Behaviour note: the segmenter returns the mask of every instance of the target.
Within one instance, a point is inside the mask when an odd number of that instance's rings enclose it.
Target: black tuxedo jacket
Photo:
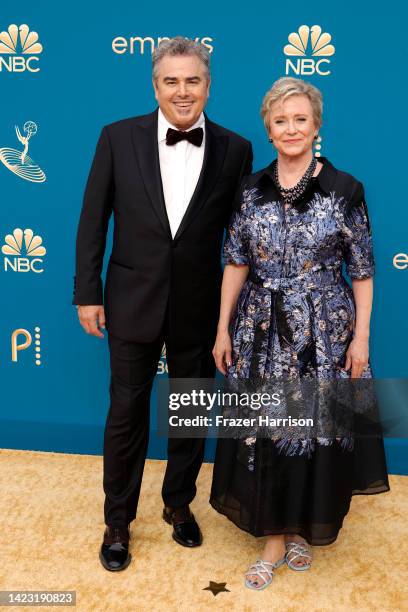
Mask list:
[[[176,234],[172,237],[166,212],[161,179],[157,137],[158,110],[150,114],[119,121],[102,128],[86,187],[76,240],[76,270],[73,305],[104,305],[108,333],[128,341],[147,342],[155,340],[160,333],[167,306],[169,307],[170,331],[176,340],[191,343],[213,340],[218,320],[222,272],[220,258],[223,233],[231,212],[235,193],[243,175],[252,171],[252,148],[249,141],[209,120],[205,119],[206,139],[203,165],[197,186]],[[113,246],[108,265],[104,293],[101,276],[108,223],[112,211],[114,216]]]

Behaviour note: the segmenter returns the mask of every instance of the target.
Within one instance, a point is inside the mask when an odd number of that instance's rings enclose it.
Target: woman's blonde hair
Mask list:
[[[322,124],[322,119],[323,105],[322,94],[318,88],[303,80],[291,77],[282,77],[276,81],[264,96],[260,112],[262,118],[266,129],[269,135],[270,122],[269,122],[271,106],[278,100],[284,101],[291,96],[296,95],[307,95],[312,107],[315,125],[319,130]]]

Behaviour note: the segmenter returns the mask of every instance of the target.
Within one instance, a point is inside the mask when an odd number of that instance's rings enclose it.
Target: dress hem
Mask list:
[[[337,539],[340,531],[343,525],[344,518],[347,516],[349,509],[350,503],[346,513],[341,520],[337,533],[330,541],[323,542],[321,541],[318,543],[307,535],[305,531],[300,528],[283,528],[274,530],[270,530],[266,533],[257,533],[244,527],[236,522],[219,506],[214,501],[210,499],[209,502],[213,509],[227,518],[230,522],[243,531],[257,538],[266,537],[276,535],[295,534],[304,538],[310,546],[327,546],[333,544]],[[380,490],[370,491],[359,491],[357,490],[351,494],[351,498],[356,495],[376,495],[391,491],[389,486]]]

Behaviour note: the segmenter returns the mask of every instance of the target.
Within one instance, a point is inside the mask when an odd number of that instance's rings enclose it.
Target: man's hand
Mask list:
[[[99,337],[103,338],[104,334],[97,327],[105,329],[105,316],[104,309],[103,305],[84,305],[77,307],[78,313],[78,317],[81,325],[86,333]]]

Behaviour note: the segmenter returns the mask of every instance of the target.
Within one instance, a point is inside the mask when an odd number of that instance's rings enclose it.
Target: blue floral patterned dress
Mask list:
[[[312,178],[303,196],[285,210],[275,183],[271,165],[245,179],[231,220],[224,247],[224,264],[245,264],[249,266],[249,275],[240,294],[230,328],[234,361],[227,374],[229,381],[236,379],[348,379],[351,373],[344,370],[347,349],[352,339],[355,321],[355,304],[352,290],[342,273],[343,263],[351,279],[365,279],[374,275],[374,264],[371,231],[362,183],[349,174],[338,170],[322,156],[323,166],[317,177]],[[324,437],[301,442],[286,438],[275,443],[254,438],[244,440],[219,439],[210,502],[219,511],[225,514],[241,528],[256,535],[275,533],[300,533],[311,543],[326,544],[335,540],[353,493],[380,493],[389,489],[382,438],[370,442],[371,465],[368,469],[367,442],[345,445]],[[297,511],[289,519],[265,496],[272,486],[272,499],[279,495],[284,506],[292,500]],[[309,507],[315,500],[313,495],[320,495],[330,512],[316,520]],[[321,492],[318,477],[323,465],[332,467],[332,486]],[[294,487],[300,487],[303,503],[291,496]],[[362,377],[370,380],[372,373],[369,364]],[[314,490],[309,500],[306,492],[308,485]],[[355,470],[357,457],[364,459]]]

